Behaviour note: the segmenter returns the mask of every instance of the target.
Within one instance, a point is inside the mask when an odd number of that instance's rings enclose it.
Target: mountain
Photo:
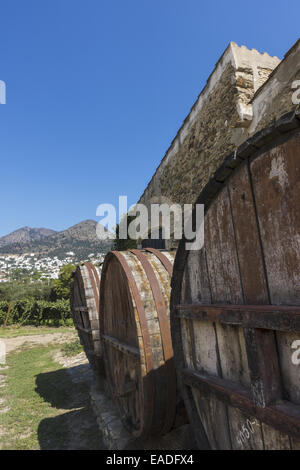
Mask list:
[[[13,232],[6,236],[0,237],[0,248],[6,245],[16,244],[21,243],[31,243],[42,239],[57,232],[53,230],[42,228],[37,228],[23,227]]]
[[[57,232],[46,229],[30,229],[26,227],[15,232],[0,239],[0,254],[14,254],[35,253],[43,257],[47,256],[52,257],[56,256],[63,259],[67,253],[73,251],[78,260],[86,259],[89,254],[93,253],[108,252],[111,246],[111,240],[99,240],[96,233],[97,222],[90,220],[86,220],[75,225],[61,232]],[[40,233],[35,239],[26,235],[28,233],[36,233],[35,230],[45,230],[44,236]],[[14,240],[11,242],[7,242],[7,240]],[[21,236],[17,234],[21,231]],[[4,244],[1,242],[4,238]]]

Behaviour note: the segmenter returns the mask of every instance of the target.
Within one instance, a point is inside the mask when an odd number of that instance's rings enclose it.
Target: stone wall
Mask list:
[[[236,149],[248,136],[247,130],[253,117],[251,101],[257,91],[268,78],[280,61],[277,57],[270,57],[267,53],[261,54],[255,50],[249,50],[245,46],[239,47],[234,43],[230,43],[209,78],[205,86],[184,122],[142,196],[139,202],[147,205],[166,202],[184,204],[193,203],[212,175],[228,154]]]
[[[249,137],[258,131],[270,125],[274,121],[284,114],[294,109],[298,106],[292,102],[292,97],[294,90],[292,88],[293,81],[300,80],[300,38],[296,43],[286,54],[283,60],[273,72],[266,83],[257,91],[251,103],[253,111],[253,118],[248,131]]]
[[[90,391],[90,400],[102,437],[104,443],[108,450],[194,450],[196,445],[192,430],[189,424],[184,425],[174,429],[164,436],[154,436],[145,440],[133,438],[124,427],[110,395],[107,384],[100,381],[95,378]]]

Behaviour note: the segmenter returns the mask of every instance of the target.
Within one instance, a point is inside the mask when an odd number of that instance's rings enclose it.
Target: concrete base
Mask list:
[[[95,414],[99,428],[103,436],[103,441],[109,450],[174,450],[192,450],[196,448],[191,430],[189,425],[185,425],[173,430],[165,436],[153,437],[144,441],[132,437],[123,426],[110,395],[105,382],[100,383],[94,379],[90,392],[91,404]]]

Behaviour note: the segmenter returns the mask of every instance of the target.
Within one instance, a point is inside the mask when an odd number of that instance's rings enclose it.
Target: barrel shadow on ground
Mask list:
[[[85,364],[69,368],[36,375],[36,392],[57,411],[57,416],[43,419],[39,424],[38,429],[38,438],[41,449],[105,449],[100,431],[97,424],[96,419],[90,404],[89,393],[92,376],[89,372],[89,365]]]

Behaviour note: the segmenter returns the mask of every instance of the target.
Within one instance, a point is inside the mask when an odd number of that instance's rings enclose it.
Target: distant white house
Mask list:
[[[7,282],[10,280],[7,278],[7,274],[4,272],[0,272],[0,282]]]

